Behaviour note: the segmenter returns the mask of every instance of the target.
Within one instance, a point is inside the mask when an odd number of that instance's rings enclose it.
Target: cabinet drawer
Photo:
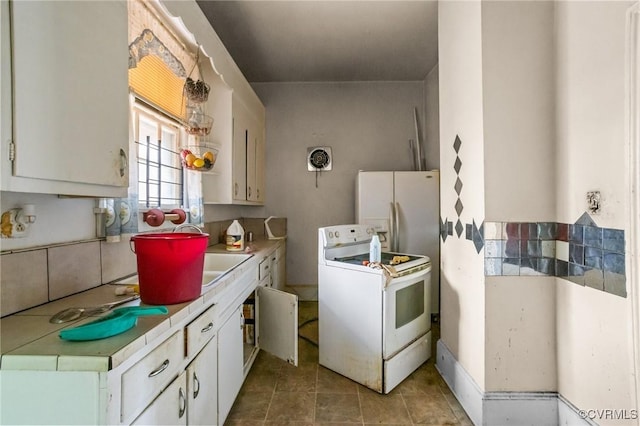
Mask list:
[[[270,256],[266,258],[259,264],[259,276],[258,280],[260,281],[262,280],[269,275],[270,271],[271,262],[270,260],[271,256]]]
[[[183,332],[181,329],[166,340],[123,374],[122,379],[122,401],[121,420],[127,424],[136,415],[176,377],[184,357]]]
[[[187,350],[187,358],[191,358],[197,354],[204,345],[216,334],[216,321],[217,309],[216,305],[213,305],[188,325],[185,330],[186,334]]]

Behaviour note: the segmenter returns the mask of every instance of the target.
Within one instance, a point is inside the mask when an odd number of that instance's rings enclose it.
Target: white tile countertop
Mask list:
[[[78,370],[79,366],[87,371],[106,371],[115,368],[127,359],[131,353],[138,351],[174,327],[198,315],[204,308],[216,302],[216,298],[243,273],[256,266],[279,245],[279,241],[260,240],[252,243],[254,248],[253,256],[219,277],[211,285],[203,286],[202,295],[193,301],[166,306],[169,311],[168,315],[140,317],[135,327],[121,334],[104,339],[80,342],[63,340],[58,335],[59,331],[68,327],[75,327],[94,320],[96,316],[60,324],[49,324],[50,317],[60,311],[70,307],[91,307],[115,301],[129,296],[117,296],[115,291],[119,284],[107,284],[11,315],[0,319],[1,338],[0,343],[1,354],[0,365],[1,370]],[[227,253],[223,244],[219,244],[206,249],[210,253]],[[140,306],[140,300],[135,300],[120,306]]]

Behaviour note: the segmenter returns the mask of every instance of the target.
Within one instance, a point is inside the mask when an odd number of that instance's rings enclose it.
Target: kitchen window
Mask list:
[[[140,206],[144,208],[160,207],[165,208],[177,208],[184,205],[184,175],[178,151],[183,135],[180,124],[145,106],[137,100],[133,108],[138,171],[138,192]]]
[[[184,129],[184,119],[186,111],[186,101],[183,90],[188,71],[195,68],[197,53],[174,27],[174,23],[166,19],[162,10],[156,3],[137,0],[127,2],[129,13],[129,86],[134,98],[131,111],[134,131],[135,153],[137,161],[137,178],[132,180],[132,185],[137,180],[138,200],[141,209],[158,208],[165,210],[180,208],[190,211],[192,220],[199,212],[191,210],[199,188],[183,170],[179,149],[191,144],[190,137]]]

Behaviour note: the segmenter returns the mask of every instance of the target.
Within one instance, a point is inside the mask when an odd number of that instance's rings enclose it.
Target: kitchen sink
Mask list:
[[[239,265],[253,256],[252,254],[230,253],[205,253],[203,270],[204,269],[205,273],[209,271],[223,273]]]
[[[204,259],[202,285],[207,285],[211,284],[217,279],[228,271],[239,265],[253,256],[252,254],[230,253],[205,253]],[[138,275],[134,275],[118,281],[117,284],[139,284]]]

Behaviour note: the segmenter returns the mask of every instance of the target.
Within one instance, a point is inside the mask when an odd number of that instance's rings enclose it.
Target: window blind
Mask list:
[[[141,0],[128,1],[129,25],[129,82],[131,90],[139,97],[155,107],[177,118],[185,117],[185,100],[183,91],[185,79],[193,72],[192,78],[197,77],[199,72],[196,66],[196,51],[191,52],[175,34],[158,16],[155,11]]]

